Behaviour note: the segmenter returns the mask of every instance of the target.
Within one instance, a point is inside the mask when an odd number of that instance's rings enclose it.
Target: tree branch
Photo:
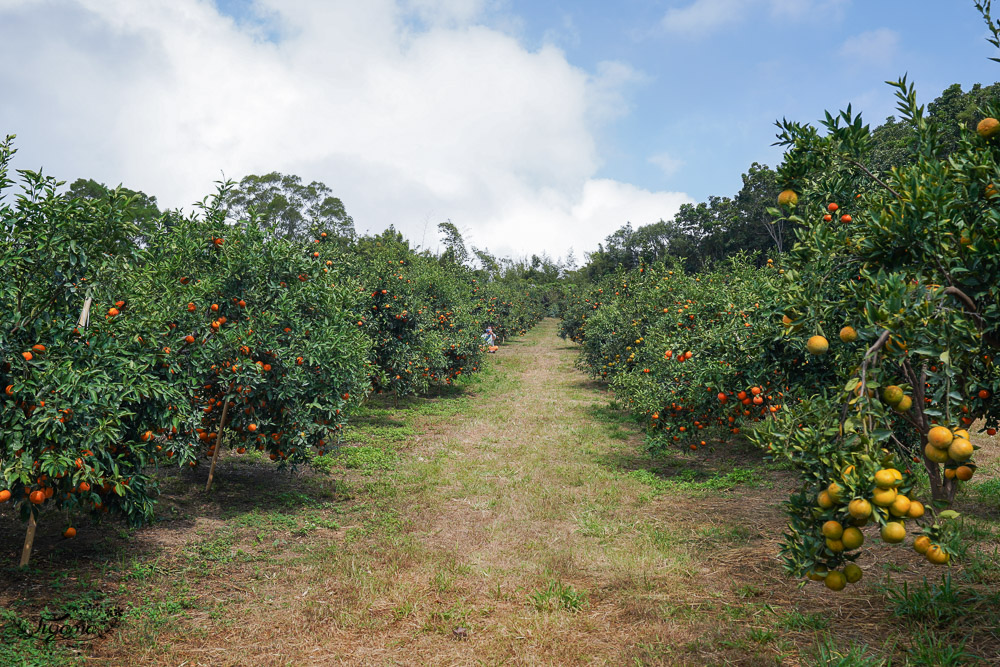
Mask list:
[[[867,169],[864,165],[857,161],[852,159],[846,160],[851,164],[860,169],[873,180],[886,189],[896,198],[901,198],[900,195],[882,180]]]

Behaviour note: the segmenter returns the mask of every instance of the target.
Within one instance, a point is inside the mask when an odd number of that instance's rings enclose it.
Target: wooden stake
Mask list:
[[[223,444],[224,427],[229,407],[229,401],[227,396],[221,417],[209,472],[205,490],[206,494],[210,490],[218,457]]]
[[[83,327],[87,327],[89,323],[90,314],[90,310],[92,302],[92,298],[88,296],[85,300],[78,322],[78,326]]]
[[[24,567],[28,565],[33,546],[33,543],[36,531],[37,523],[33,512],[31,512],[29,520],[27,530],[19,567]]]

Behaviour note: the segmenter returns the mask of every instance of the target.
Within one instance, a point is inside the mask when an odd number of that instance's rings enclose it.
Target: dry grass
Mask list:
[[[53,585],[66,570],[89,580],[88,590],[132,609],[110,634],[82,646],[95,664],[412,664],[416,665],[533,664],[812,664],[816,643],[832,635],[841,647],[868,645],[871,655],[903,657],[913,630],[892,616],[878,585],[890,570],[894,579],[914,581],[936,573],[905,549],[876,547],[863,556],[866,580],[837,596],[816,585],[800,590],[783,573],[775,556],[784,523],[779,505],[795,482],[790,473],[765,467],[755,453],[738,446],[653,460],[644,454],[641,433],[607,406],[608,395],[573,368],[574,349],[557,340],[551,320],[497,354],[492,371],[460,395],[404,404],[395,414],[372,417],[371,428],[406,425],[395,468],[282,474],[263,464],[228,459],[217,492],[206,499],[196,492],[192,473],[170,478],[162,524],[120,537],[85,529],[71,551],[47,532],[39,543],[38,570],[30,575],[5,573],[0,598],[28,610],[66,593]],[[1000,660],[1000,639],[985,630],[974,634],[967,649],[989,660]],[[977,509],[986,544],[997,544],[995,504],[966,503]],[[998,478],[995,442],[980,442],[993,450],[980,472],[985,479]],[[981,587],[996,586],[999,569],[986,561]]]

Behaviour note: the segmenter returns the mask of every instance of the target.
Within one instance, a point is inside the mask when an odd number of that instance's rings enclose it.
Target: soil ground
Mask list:
[[[13,664],[314,665],[576,665],[794,665],[969,664],[1000,664],[1000,557],[1000,471],[995,440],[984,439],[984,464],[958,502],[970,538],[979,541],[956,568],[933,568],[908,548],[883,546],[866,528],[870,548],[860,560],[865,579],[839,594],[786,578],[777,555],[784,523],[780,505],[797,483],[793,472],[763,461],[757,451],[739,443],[651,458],[637,428],[605,389],[575,369],[576,347],[555,337],[556,323],[550,319],[501,349],[486,372],[449,392],[429,398],[373,402],[354,420],[347,447],[308,470],[282,471],[252,455],[225,457],[212,492],[203,494],[204,469],[167,473],[155,525],[134,532],[116,524],[80,525],[76,540],[61,540],[64,517],[44,516],[30,569],[0,571],[0,662]],[[0,560],[13,564],[24,533],[8,509],[0,515]],[[71,637],[53,637],[52,624],[70,626]]]

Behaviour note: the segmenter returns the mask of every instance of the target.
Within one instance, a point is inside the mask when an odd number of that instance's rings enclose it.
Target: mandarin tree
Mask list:
[[[784,201],[787,219],[802,227],[796,244],[781,262],[787,279],[780,308],[787,318],[787,340],[829,360],[838,378],[785,417],[761,425],[750,438],[798,467],[804,484],[787,506],[792,522],[782,551],[789,572],[824,579],[831,588],[840,588],[839,569],[856,559],[861,526],[876,523],[883,541],[896,544],[906,538],[905,520],[917,521],[915,548],[934,563],[948,562],[955,538],[946,521],[959,483],[975,474],[975,448],[969,441],[969,428],[995,429],[1000,415],[1000,375],[993,361],[1000,343],[1000,215],[996,184],[1000,182],[1000,143],[987,132],[960,129],[958,145],[943,159],[944,129],[927,116],[905,78],[894,83],[903,120],[913,128],[916,140],[906,166],[875,174],[863,166],[871,133],[850,109],[825,119],[823,133],[813,127],[783,120],[778,142],[789,148],[778,174],[798,195],[798,203]],[[932,502],[927,508],[913,497],[922,484],[917,465],[925,472]],[[992,100],[980,111],[983,119],[1000,117],[1000,100]],[[834,534],[852,530],[849,542]]]

